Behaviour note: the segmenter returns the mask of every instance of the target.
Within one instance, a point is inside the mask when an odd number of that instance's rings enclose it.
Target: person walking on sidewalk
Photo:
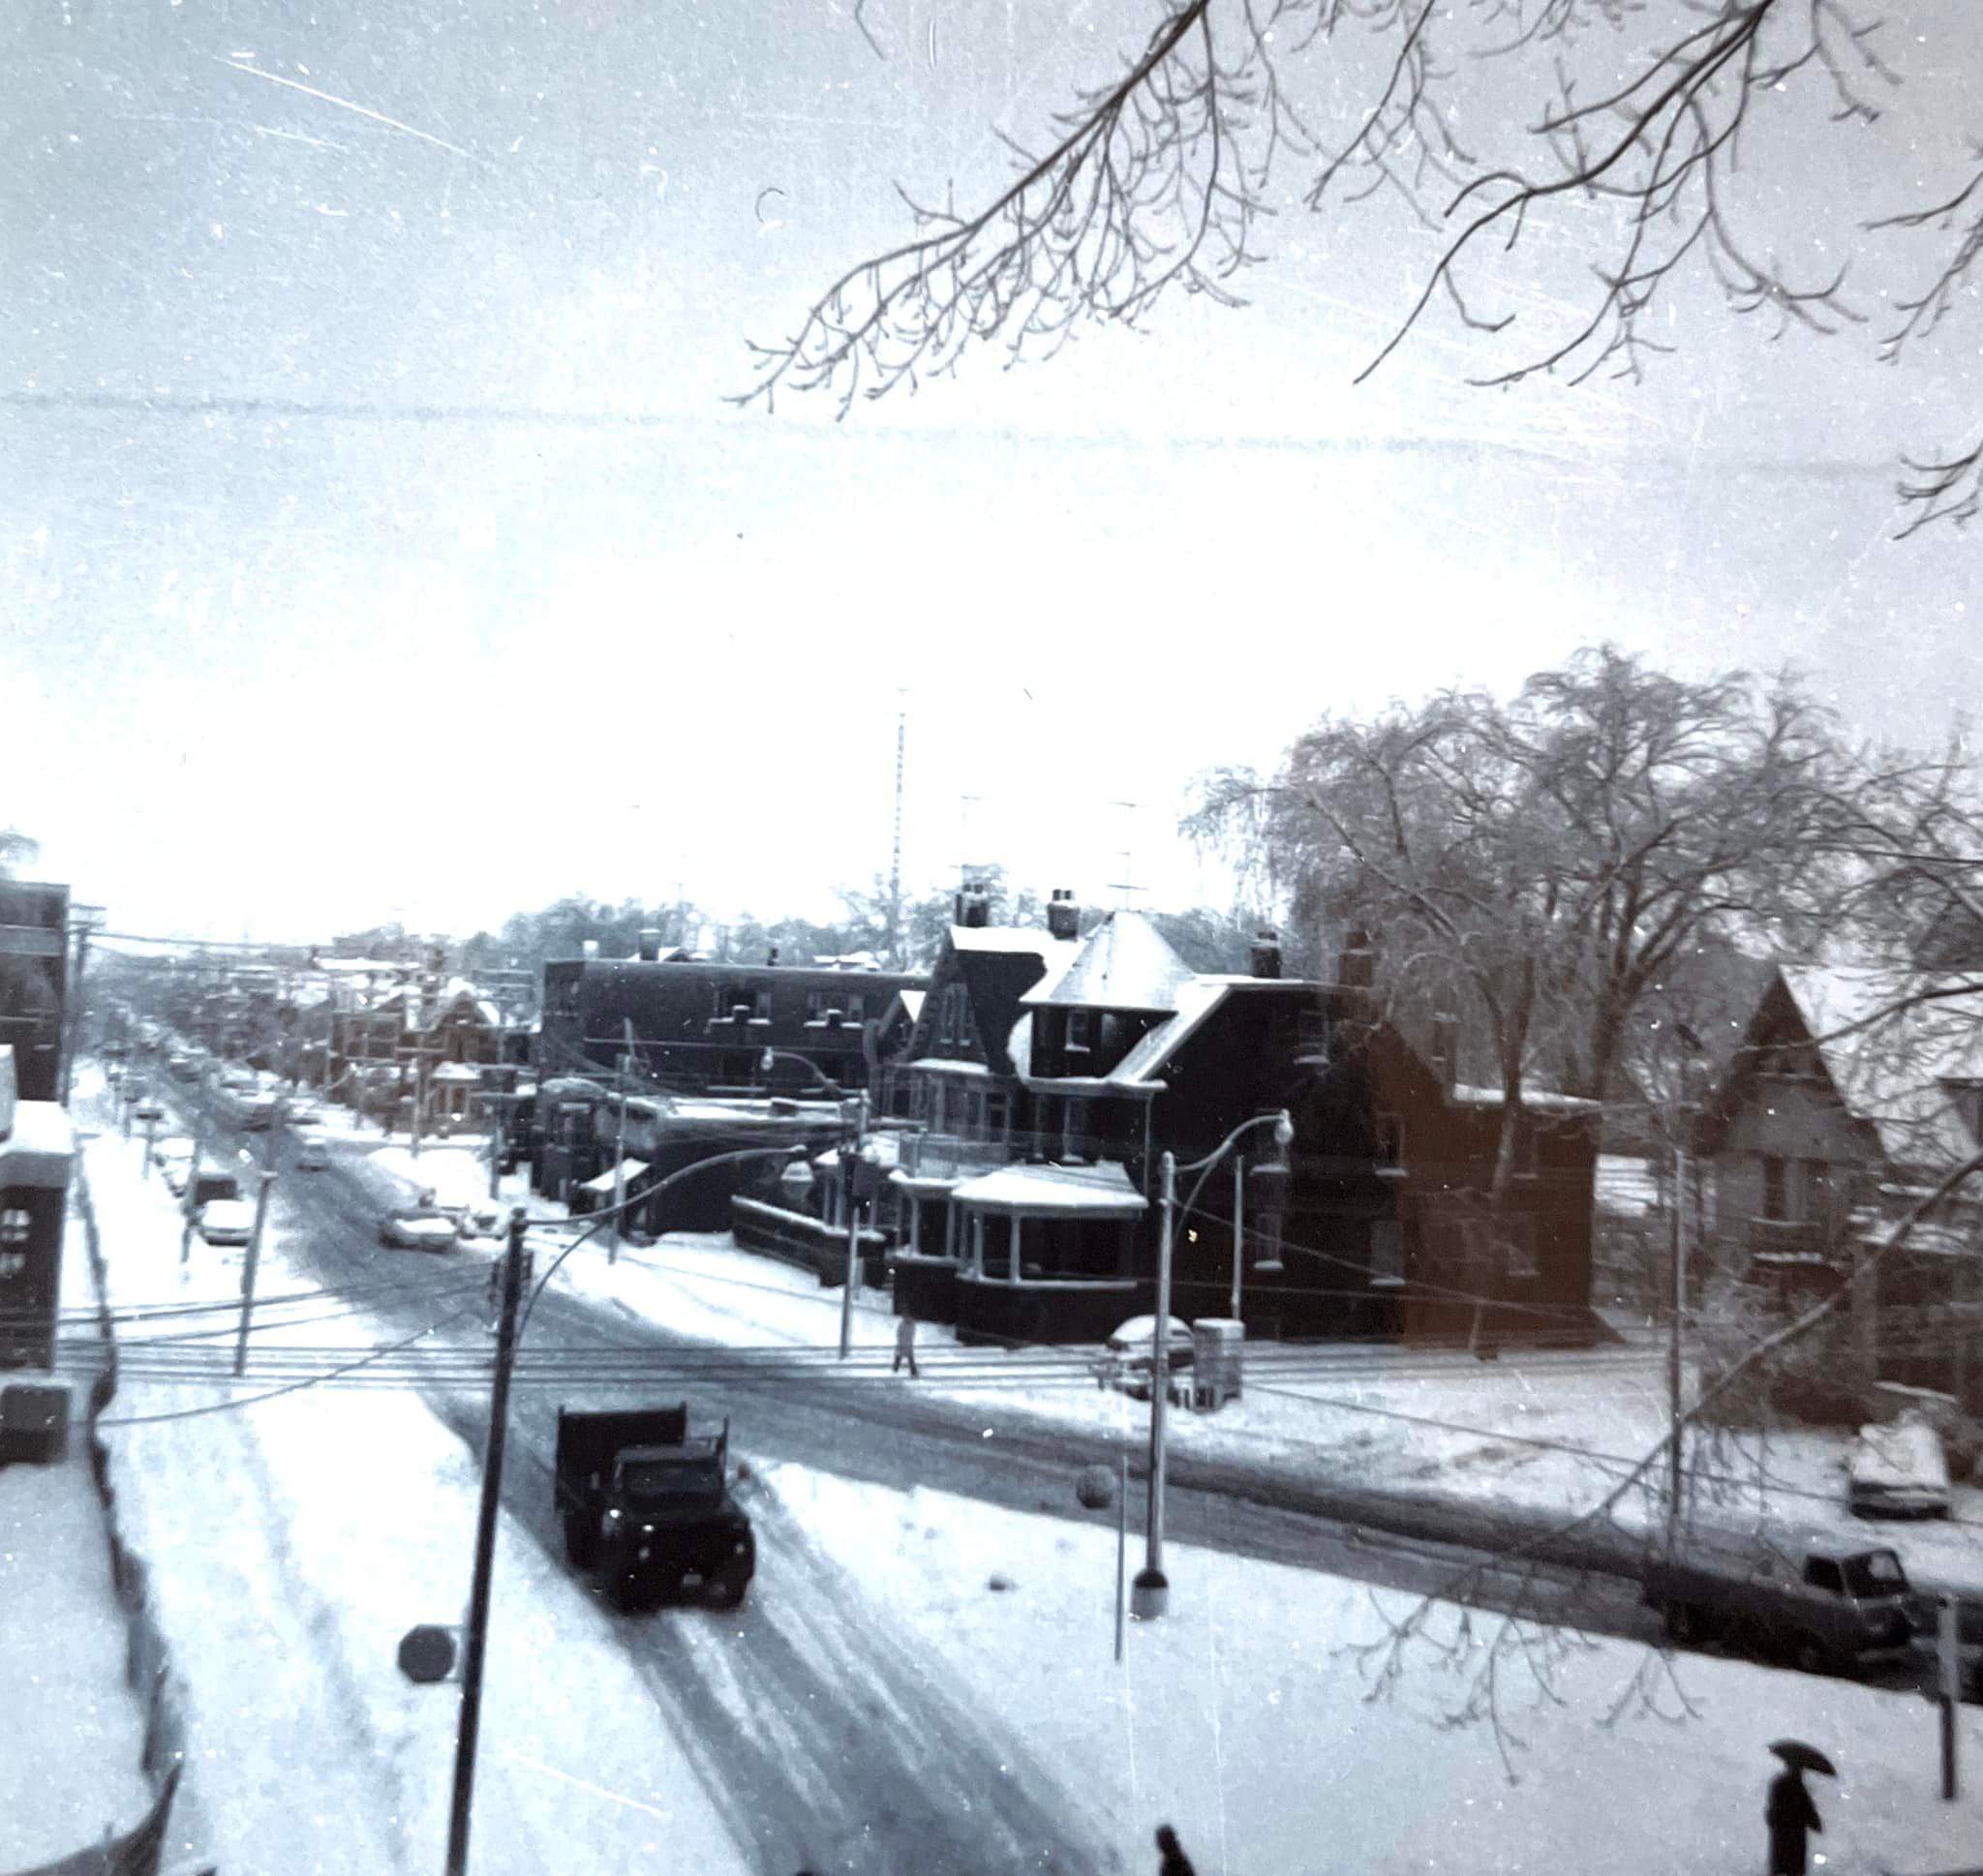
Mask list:
[[[1175,1830],[1169,1824],[1158,1826],[1155,1834],[1156,1844],[1162,1854],[1158,1876],[1195,1876],[1194,1867],[1182,1850]]]
[[[918,1378],[919,1373],[914,1346],[917,1321],[913,1316],[903,1315],[899,1318],[892,1373],[899,1373],[905,1361],[912,1378]]]

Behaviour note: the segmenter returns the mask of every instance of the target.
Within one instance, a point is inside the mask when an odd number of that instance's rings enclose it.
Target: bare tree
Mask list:
[[[1439,307],[1483,340],[1510,334],[1518,318],[1494,300],[1487,263],[1538,227],[1566,233],[1589,262],[1586,297],[1566,329],[1530,343],[1516,333],[1478,381],[1506,384],[1534,373],[1639,375],[1651,355],[1669,349],[1652,318],[1683,279],[1704,278],[1734,313],[1824,335],[1866,327],[1888,359],[1931,340],[1972,280],[1983,242],[1983,150],[1933,206],[1889,214],[1868,225],[1904,245],[1894,295],[1854,293],[1844,267],[1822,260],[1802,274],[1774,258],[1772,185],[1742,170],[1745,141],[1780,131],[1824,135],[1826,124],[1873,125],[1894,101],[1898,76],[1877,51],[1877,21],[1849,0],[1147,0],[1152,24],[1114,79],[1080,92],[1037,151],[1018,151],[1015,179],[980,206],[905,198],[913,232],[900,245],[856,261],[825,288],[785,343],[755,348],[760,376],[741,402],[772,402],[779,388],[827,390],[842,407],[951,370],[974,341],[998,342],[1013,360],[1053,354],[1085,320],[1138,324],[1174,289],[1235,301],[1238,277],[1260,260],[1259,222],[1285,204],[1339,216],[1375,197],[1399,198],[1444,244],[1365,376]],[[1921,451],[1901,485],[1910,530],[1937,519],[1967,520],[1978,507],[1983,442]]]
[[[20,867],[34,863],[40,853],[39,843],[30,836],[12,827],[0,828],[0,880],[15,877]]]

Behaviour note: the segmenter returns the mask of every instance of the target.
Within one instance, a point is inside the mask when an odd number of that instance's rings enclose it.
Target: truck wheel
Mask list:
[[[1684,1647],[1698,1645],[1704,1638],[1704,1627],[1698,1610],[1690,1604],[1682,1602],[1669,1602],[1663,1608],[1664,1626],[1669,1639]]]
[[[1834,1661],[1830,1650],[1815,1637],[1805,1636],[1795,1640],[1792,1650],[1792,1663],[1801,1672],[1811,1675],[1828,1675],[1834,1672]]]
[[[614,1571],[608,1576],[606,1588],[608,1599],[616,1610],[622,1613],[632,1613],[639,1602],[639,1579],[631,1572]]]
[[[712,1594],[717,1607],[727,1610],[737,1608],[744,1600],[750,1581],[749,1574],[732,1570],[724,1572],[716,1579],[712,1587]]]

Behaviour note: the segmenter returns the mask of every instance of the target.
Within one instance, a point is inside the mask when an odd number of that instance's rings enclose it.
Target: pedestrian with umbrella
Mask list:
[[[1772,1743],[1768,1749],[1783,1761],[1784,1769],[1770,1783],[1766,1806],[1766,1818],[1770,1838],[1770,1876],[1807,1876],[1808,1832],[1822,1833],[1823,1824],[1803,1778],[1806,1771],[1836,1777],[1836,1769],[1826,1755],[1802,1741],[1784,1740]]]

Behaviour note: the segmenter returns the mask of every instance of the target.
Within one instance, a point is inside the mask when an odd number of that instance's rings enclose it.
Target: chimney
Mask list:
[[[1263,925],[1257,931],[1251,943],[1249,954],[1251,976],[1260,979],[1279,979],[1282,974],[1282,954],[1277,931],[1274,927]]]
[[[967,885],[959,892],[956,901],[957,923],[966,927],[985,927],[989,923],[990,900],[985,889],[978,885]]]
[[[658,961],[660,950],[661,932],[656,928],[644,928],[639,931],[637,955],[640,961],[652,962]]]
[[[582,943],[582,955],[586,961],[595,961],[598,955],[598,941],[595,939],[584,939]]]
[[[1443,1090],[1449,1094],[1457,1083],[1459,1027],[1459,1017],[1448,1013],[1440,1013],[1433,1017],[1429,1064]]]
[[[1080,908],[1071,889],[1053,889],[1047,909],[1047,922],[1050,935],[1056,939],[1072,939],[1078,937],[1080,924]]]

